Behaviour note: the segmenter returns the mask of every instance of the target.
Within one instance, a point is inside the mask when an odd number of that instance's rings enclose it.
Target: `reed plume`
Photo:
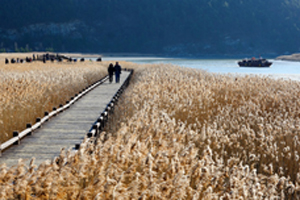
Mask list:
[[[1,131],[0,136],[0,141],[3,142],[12,137],[13,131],[21,131],[25,129],[27,123],[34,124],[37,117],[43,117],[45,111],[51,112],[53,107],[57,107],[61,104],[65,104],[69,99],[92,83],[98,80],[106,75],[106,63],[98,63],[96,64],[91,62],[79,63],[49,63],[45,64],[41,63],[28,63],[0,66],[0,91],[1,95],[0,100],[0,127]]]
[[[281,79],[275,79],[266,76],[215,74],[200,70],[176,67],[172,65],[139,65],[123,62],[122,66],[129,66],[136,69],[131,84],[122,97],[102,135],[97,140],[97,144],[84,143],[76,153],[71,154],[69,150],[64,150],[58,160],[43,163],[34,171],[25,169],[22,163],[11,169],[2,166],[0,174],[2,182],[0,192],[1,197],[14,199],[23,197],[28,193],[32,199],[47,199],[51,198],[68,199],[258,199],[295,199],[300,198],[299,186],[300,182],[299,163],[299,106],[300,82]],[[21,193],[17,194],[12,192],[15,188],[16,179]]]

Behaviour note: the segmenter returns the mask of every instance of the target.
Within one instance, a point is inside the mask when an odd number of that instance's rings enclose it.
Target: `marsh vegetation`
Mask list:
[[[45,111],[52,111],[53,107],[57,108],[60,104],[64,104],[73,96],[91,84],[105,76],[107,74],[106,65],[104,64],[90,62],[78,63],[69,63],[65,62],[61,63],[53,63],[49,62],[45,64],[41,62],[37,62],[33,63],[22,63],[6,65],[2,65],[0,68],[0,91],[1,95],[0,100],[0,141],[3,142],[11,137],[14,130],[21,131],[25,129],[27,123],[34,124],[37,117],[43,117]]]
[[[299,106],[300,82],[257,76],[240,76],[213,74],[204,71],[167,65],[146,65],[136,68],[132,83],[124,94],[115,111],[115,115],[99,138],[96,145],[83,143],[78,151],[73,155],[70,150],[63,150],[60,156],[37,167],[32,159],[30,166],[26,166],[20,161],[19,166],[9,169],[2,165],[0,172],[0,195],[8,199],[171,199],[300,199],[299,147],[300,117]]]

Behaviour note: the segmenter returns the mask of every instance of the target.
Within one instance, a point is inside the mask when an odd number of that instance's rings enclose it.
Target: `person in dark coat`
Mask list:
[[[120,79],[121,69],[121,67],[117,61],[114,67],[115,75],[116,83],[119,83]]]
[[[113,75],[115,70],[114,71],[114,67],[112,63],[110,63],[108,69],[109,78],[109,82],[112,83],[113,79]]]

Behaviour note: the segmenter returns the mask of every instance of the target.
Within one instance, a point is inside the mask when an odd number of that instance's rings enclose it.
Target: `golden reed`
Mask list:
[[[54,63],[48,62],[45,64],[38,61],[31,63],[23,63],[4,65],[3,63],[0,67],[0,122],[0,141],[4,142],[11,137],[14,130],[21,131],[25,129],[27,123],[34,123],[37,117],[43,117],[45,111],[52,111],[53,107],[57,107],[61,104],[65,104],[70,98],[90,84],[102,78],[107,74],[106,65],[102,63],[90,62],[90,61],[74,63],[69,63],[65,62],[61,63]]]
[[[300,194],[299,151],[299,126],[299,103],[300,82],[256,76],[238,76],[213,74],[200,70],[181,68],[170,65],[153,66],[146,65],[136,68],[132,83],[124,94],[113,117],[98,141],[97,146],[85,142],[74,155],[70,150],[62,150],[61,155],[52,161],[47,161],[37,167],[32,159],[30,166],[25,166],[22,161],[14,168],[7,168],[4,164],[0,171],[0,197],[6,199],[192,199],[298,199]]]

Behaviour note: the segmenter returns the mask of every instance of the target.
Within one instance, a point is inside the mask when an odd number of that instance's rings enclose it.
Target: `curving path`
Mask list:
[[[109,83],[108,78],[105,82],[94,89],[80,99],[68,109],[49,120],[48,122],[44,123],[42,127],[23,139],[21,141],[19,145],[15,145],[3,152],[0,158],[0,165],[4,163],[8,166],[13,166],[18,164],[18,160],[22,158],[27,165],[34,156],[35,158],[35,164],[38,165],[48,159],[50,160],[59,155],[62,148],[69,149],[82,142],[86,134],[100,115],[104,110],[109,102],[129,75],[131,73],[127,71],[122,71],[120,83]]]

